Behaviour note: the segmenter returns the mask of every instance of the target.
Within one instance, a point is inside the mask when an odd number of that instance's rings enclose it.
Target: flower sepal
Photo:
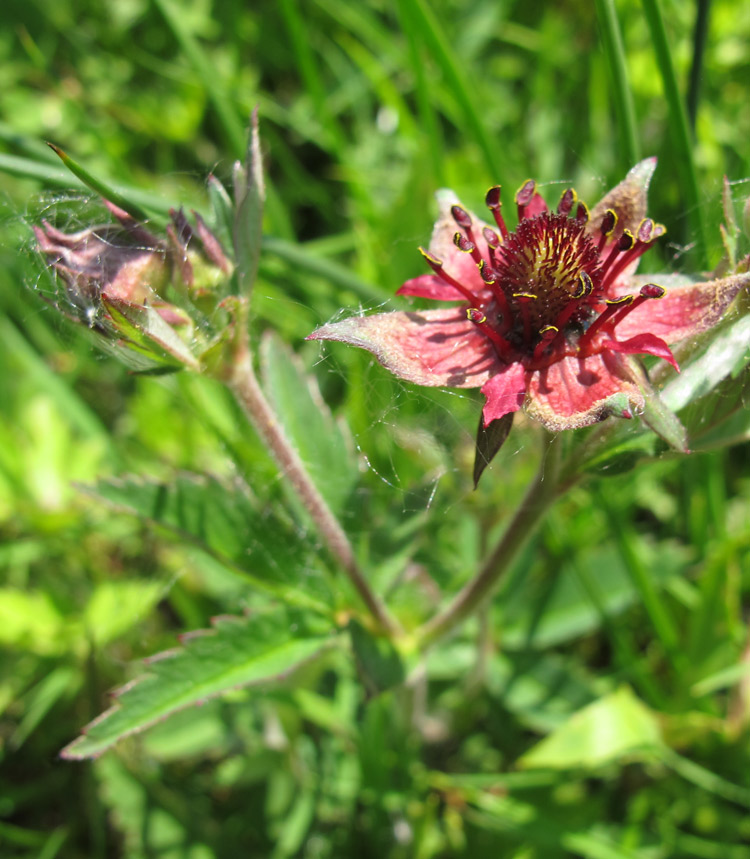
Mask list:
[[[184,367],[198,371],[201,365],[188,345],[177,332],[178,327],[184,329],[189,338],[193,326],[189,316],[175,306],[159,307],[146,304],[141,305],[104,295],[100,299],[107,318],[107,329],[117,337],[116,345],[122,350],[133,350],[154,366],[140,367],[141,371],[152,369],[161,372],[176,371]],[[168,314],[169,322],[165,321],[164,314]]]

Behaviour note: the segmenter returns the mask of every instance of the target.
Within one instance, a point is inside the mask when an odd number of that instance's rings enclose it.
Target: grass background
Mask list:
[[[240,691],[169,721],[92,764],[63,763],[57,752],[107,705],[106,691],[138,674],[137,659],[174,645],[177,634],[247,605],[253,596],[196,553],[75,489],[102,476],[133,472],[169,480],[179,468],[246,479],[265,504],[286,505],[273,465],[220,390],[196,378],[140,378],[99,354],[38,299],[45,287],[30,249],[28,224],[49,213],[68,228],[81,227],[92,207],[42,142],[52,139],[97,173],[166,205],[206,206],[206,173],[227,179],[243,149],[248,112],[258,103],[270,189],[254,333],[273,328],[297,351],[337,415],[348,423],[359,483],[344,520],[375,579],[404,617],[429,613],[439,589],[455,592],[513,509],[539,457],[533,428],[518,428],[475,494],[469,488],[477,396],[414,389],[390,378],[363,353],[302,343],[307,333],[345,308],[384,306],[400,283],[424,269],[415,247],[430,236],[435,188],[449,186],[478,211],[487,187],[502,182],[509,194],[532,174],[554,200],[565,181],[591,204],[641,156],[660,156],[649,212],[670,228],[666,243],[644,263],[656,270],[700,271],[719,262],[722,175],[728,174],[739,218],[750,182],[750,9],[730,0],[714,0],[695,38],[701,3],[595,3],[291,0],[272,2],[129,0],[108,4],[10,0],[0,14],[0,167],[4,170],[0,248],[0,568],[0,851],[10,857],[447,856],[750,857],[750,782],[747,600],[750,567],[749,458],[747,444],[656,462],[586,484],[559,503],[481,621],[435,653],[420,701],[404,702],[397,691],[366,700],[347,661],[333,662],[299,689],[279,687],[259,696]],[[640,713],[615,695],[626,683],[665,739],[665,750],[594,740],[613,713],[632,726]],[[582,735],[556,734],[576,710],[602,700]],[[527,771],[517,761],[545,737],[558,737],[558,747]]]

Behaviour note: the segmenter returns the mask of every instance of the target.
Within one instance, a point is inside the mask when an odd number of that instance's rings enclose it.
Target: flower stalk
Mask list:
[[[434,617],[415,632],[418,648],[424,651],[451,632],[485,603],[494,592],[502,576],[510,567],[519,551],[532,534],[549,508],[574,481],[562,485],[558,479],[558,472],[560,444],[553,442],[553,436],[545,430],[543,437],[545,454],[542,458],[539,469],[524,498],[519,505],[511,522],[475,577],[466,584],[444,611]]]
[[[246,320],[239,311],[237,322],[238,332],[228,374],[225,382],[278,465],[281,472],[310,516],[330,552],[336,559],[365,604],[381,631],[392,637],[401,636],[401,628],[369,585],[364,574],[355,557],[352,545],[337,519],[313,482],[301,459],[285,434],[257,379],[248,342]]]

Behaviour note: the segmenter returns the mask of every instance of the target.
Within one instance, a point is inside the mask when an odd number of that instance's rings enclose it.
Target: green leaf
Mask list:
[[[252,113],[245,165],[236,164],[235,169],[235,214],[233,228],[233,241],[240,293],[246,296],[250,294],[256,278],[262,239],[262,226],[265,189],[258,131],[258,113],[256,108]]]
[[[530,768],[573,769],[596,769],[604,765],[638,757],[651,757],[654,751],[660,751],[663,746],[657,717],[637,698],[629,687],[623,687],[580,710],[559,728],[521,757],[518,766]]]
[[[80,759],[98,756],[124,737],[143,730],[173,713],[239,687],[279,680],[331,644],[330,636],[309,632],[284,610],[275,609],[245,617],[218,617],[213,622],[213,628],[181,636],[181,648],[151,657],[147,662],[148,672],[115,693],[116,704],[86,728],[81,736],[63,750],[62,756],[68,759]]]
[[[83,489],[120,509],[124,509],[150,522],[164,527],[205,551],[231,568],[242,570],[244,578],[256,588],[295,605],[304,606],[327,615],[329,595],[326,582],[307,561],[302,541],[270,513],[258,511],[249,495],[238,486],[228,486],[213,478],[181,473],[165,484],[131,477],[101,481],[94,487]],[[303,581],[304,591],[298,584]]]
[[[371,695],[376,695],[403,682],[405,678],[405,670],[400,656],[389,639],[374,636],[355,619],[351,619],[348,627],[355,657],[363,683]]]
[[[287,345],[272,332],[267,332],[261,343],[261,357],[264,388],[289,439],[296,449],[320,492],[335,513],[342,513],[356,481],[358,470],[351,452],[352,446],[330,413],[321,395],[314,377],[306,374],[299,359]]]

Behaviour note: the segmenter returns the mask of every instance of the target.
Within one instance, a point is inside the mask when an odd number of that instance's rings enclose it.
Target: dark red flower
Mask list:
[[[421,250],[432,272],[405,282],[397,294],[463,303],[458,307],[428,311],[401,311],[347,319],[318,328],[308,339],[340,341],[370,350],[385,367],[402,379],[426,386],[480,387],[485,397],[484,425],[520,409],[552,431],[588,426],[610,415],[630,417],[644,410],[644,380],[628,356],[649,353],[678,366],[668,345],[696,335],[715,325],[740,288],[750,281],[749,275],[735,275],[716,280],[668,288],[634,274],[640,258],[667,230],[646,216],[647,189],[657,162],[652,157],[641,162],[590,211],[571,188],[564,191],[555,210],[550,210],[531,179],[516,194],[518,225],[511,232],[502,216],[500,187],[491,188],[485,199],[496,223],[491,227],[460,205],[451,192],[440,192],[440,213],[428,251]]]

